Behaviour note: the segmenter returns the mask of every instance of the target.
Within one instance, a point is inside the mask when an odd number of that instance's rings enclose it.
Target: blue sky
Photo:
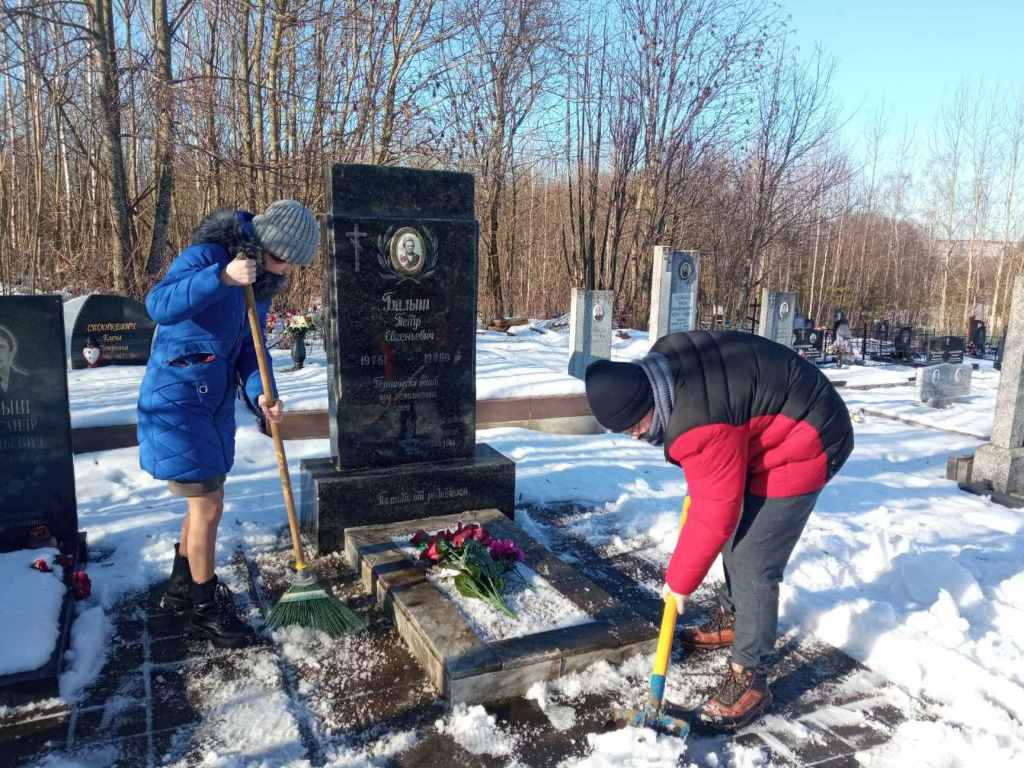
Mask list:
[[[791,15],[792,40],[806,53],[818,43],[836,62],[833,90],[847,117],[855,112],[844,129],[844,141],[855,152],[863,146],[864,132],[884,98],[891,138],[902,134],[905,123],[915,124],[918,143],[926,143],[937,111],[963,77],[972,83],[982,80],[987,87],[999,85],[1004,92],[1024,87],[1024,0],[782,0],[783,9]]]

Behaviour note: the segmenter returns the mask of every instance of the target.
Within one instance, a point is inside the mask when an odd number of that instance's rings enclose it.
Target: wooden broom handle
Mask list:
[[[301,573],[306,567],[300,536],[292,489],[285,451],[278,424],[272,422],[268,419],[271,434],[278,463],[282,488],[293,546],[296,570]],[[265,403],[269,409],[276,403],[270,376],[270,370],[257,311],[252,285],[245,285],[244,290],[249,324],[257,359]]]

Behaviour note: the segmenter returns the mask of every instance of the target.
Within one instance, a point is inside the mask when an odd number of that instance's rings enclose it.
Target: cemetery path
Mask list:
[[[845,654],[816,641],[791,634],[780,639],[774,689],[777,705],[771,716],[733,736],[694,731],[682,756],[678,744],[610,731],[605,716],[613,705],[632,704],[645,689],[648,659],[639,657],[617,669],[604,665],[547,685],[533,697],[449,711],[402,643],[386,615],[363,592],[356,575],[335,555],[319,560],[320,573],[337,572],[332,589],[371,622],[367,633],[335,640],[301,629],[284,630],[271,641],[240,651],[225,651],[187,639],[182,618],[158,609],[159,588],[131,595],[117,605],[112,645],[99,679],[60,717],[5,722],[0,736],[15,765],[32,765],[45,758],[86,766],[286,765],[413,768],[452,765],[574,766],[605,739],[633,739],[664,756],[650,765],[720,766],[745,763],[755,752],[774,766],[853,766],[855,753],[887,742],[894,728],[908,718],[929,718],[928,709]],[[639,550],[614,552],[575,536],[566,522],[582,510],[569,504],[522,509],[522,521],[562,558],[573,562],[603,588],[656,622],[661,607],[651,585],[660,582],[660,569]],[[225,577],[244,612],[254,617],[287,588],[288,547],[282,538],[280,547],[265,555],[239,552]],[[725,651],[690,656],[676,648],[667,693],[676,715],[694,711],[713,689],[728,662]],[[694,599],[695,615],[707,610],[714,599],[706,588]]]

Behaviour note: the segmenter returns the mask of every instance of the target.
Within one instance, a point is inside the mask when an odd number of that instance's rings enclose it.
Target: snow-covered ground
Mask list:
[[[48,661],[57,643],[60,613],[66,588],[61,578],[61,566],[52,564],[60,553],[54,547],[0,554],[0,582],[5,588],[5,594],[0,603],[0,676],[38,669]],[[31,564],[38,559],[44,560],[53,570],[47,571],[35,570]]]
[[[583,382],[567,373],[569,355],[567,334],[556,331],[539,333],[525,326],[513,330],[512,335],[482,330],[477,335],[477,398],[482,399],[577,394],[585,392]],[[144,366],[118,366],[70,371],[68,375],[73,427],[86,427],[135,424],[139,386],[145,371]],[[326,410],[328,406],[326,360],[323,347],[312,348],[301,371],[285,372],[293,365],[288,351],[274,349],[272,356],[279,392],[288,410]],[[646,332],[630,331],[629,338],[614,338],[613,358],[627,360],[642,356],[648,348]]]
[[[990,430],[998,372],[976,372],[976,396],[940,412],[911,403],[907,386],[842,392],[855,414],[862,408],[919,420],[928,428],[872,416],[857,416],[855,452],[839,476],[826,488],[793,557],[782,592],[781,628],[798,628],[838,646],[917,697],[931,701],[934,720],[910,719],[885,747],[860,757],[871,766],[1007,766],[1024,764],[1024,514],[963,493],[943,477],[947,455],[973,451],[979,440],[940,430],[948,426],[982,435]],[[517,429],[480,430],[478,436],[517,462],[517,499],[523,504],[576,501],[591,507],[571,523],[572,531],[604,553],[635,552],[663,566],[673,545],[686,478],[663,460],[661,450],[619,435],[552,435]],[[89,532],[93,598],[79,605],[70,670],[62,678],[62,696],[75,698],[101,667],[111,631],[108,612],[122,595],[167,576],[184,504],[138,468],[135,448],[77,456],[75,460],[81,526]],[[217,553],[224,562],[238,545],[253,551],[275,546],[284,518],[273,451],[247,418],[240,418],[236,464],[226,487],[227,505]],[[480,398],[580,392],[582,384],[566,375],[566,334],[518,331],[517,336],[489,333],[478,335],[478,385]],[[134,392],[143,369],[121,368],[71,373],[76,426],[134,419]],[[593,734],[583,765],[652,765],[683,746],[626,731],[610,737]],[[314,356],[303,372],[279,376],[284,396],[292,408],[325,407],[323,360]],[[481,711],[468,707],[437,724],[451,734],[479,732]],[[897,383],[906,370],[846,369],[828,374],[851,381],[854,374],[880,384]],[[300,460],[329,453],[328,440],[290,442],[289,459],[294,472]],[[251,716],[285,724],[291,715],[270,697],[259,701]],[[646,351],[646,334],[616,340],[616,358],[636,357]],[[379,755],[404,750],[409,734],[383,733]],[[717,764],[755,765],[757,758],[738,750]],[[521,524],[543,539],[543,525],[520,514]],[[515,749],[501,750],[496,765],[515,764]],[[288,365],[285,354],[274,354],[277,368]],[[557,711],[556,717],[569,719],[573,712]]]

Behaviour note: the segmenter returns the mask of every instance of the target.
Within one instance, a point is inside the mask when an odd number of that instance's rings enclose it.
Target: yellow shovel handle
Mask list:
[[[670,596],[665,601],[657,649],[653,671],[654,674],[664,676],[667,671],[677,617],[676,601]],[[690,497],[686,495],[684,502],[680,520],[680,531],[686,522],[691,502]]]

